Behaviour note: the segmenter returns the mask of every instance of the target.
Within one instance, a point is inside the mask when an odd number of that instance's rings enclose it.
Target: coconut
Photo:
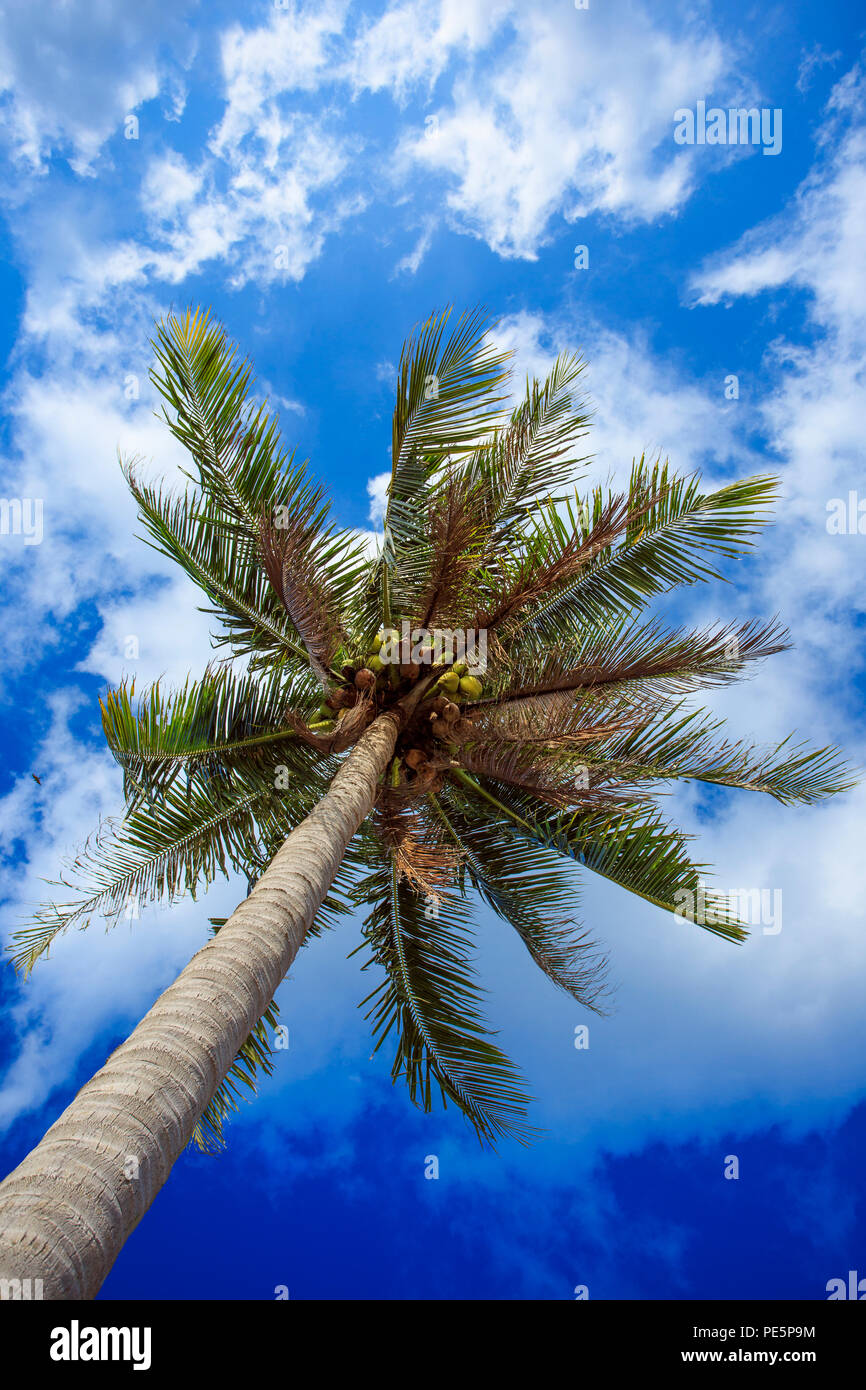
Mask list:
[[[452,695],[457,693],[460,683],[459,678],[453,672],[449,672],[440,678],[437,684],[439,689],[448,695]]]
[[[373,641],[372,649],[372,653],[378,653],[387,642],[392,646],[400,641],[400,635],[394,628],[382,628],[376,635]]]
[[[356,673],[354,680],[354,684],[358,690],[368,690],[373,688],[376,683],[376,675],[368,668],[363,668]]]
[[[370,671],[377,675],[381,673],[384,669],[384,664],[377,654],[372,654],[367,659],[366,666]]]
[[[466,675],[468,670],[468,664],[463,660],[454,662],[452,669],[455,674],[459,677],[462,677]]]
[[[467,698],[473,700],[480,698],[483,689],[482,684],[476,677],[466,675],[459,679],[459,689],[462,695]]]

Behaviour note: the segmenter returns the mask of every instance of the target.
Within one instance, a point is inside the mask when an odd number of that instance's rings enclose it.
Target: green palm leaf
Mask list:
[[[85,845],[58,884],[77,894],[65,902],[46,904],[37,911],[31,925],[13,934],[15,966],[27,974],[56,938],[71,925],[83,926],[99,914],[114,923],[125,910],[132,920],[146,901],[175,900],[188,892],[194,899],[201,887],[209,885],[218,873],[245,872],[258,860],[262,824],[284,815],[284,807],[265,782],[227,786],[216,780],[205,786],[170,787],[154,804],[133,811],[123,820],[107,820]]]
[[[428,575],[433,552],[425,526],[428,484],[448,459],[489,441],[490,428],[502,422],[501,395],[496,394],[506,379],[505,365],[509,355],[492,347],[487,338],[489,326],[479,312],[462,316],[449,333],[450,309],[427,320],[404,346],[398,370],[397,395],[392,428],[392,469],[384,528],[384,547],[378,575],[383,620],[390,623],[397,615],[412,616],[415,596]]]
[[[664,821],[655,809],[646,807],[553,814],[548,806],[516,788],[488,780],[486,784],[458,771],[453,777],[468,794],[487,801],[530,839],[556,850],[656,906],[683,916],[683,895],[704,890],[709,907],[706,921],[699,923],[712,932],[734,942],[745,939],[747,932],[727,898],[703,889],[707,866],[693,863],[686,852],[687,837]]]
[[[610,777],[627,782],[678,780],[692,780],[767,793],[784,804],[812,803],[855,786],[837,750],[831,746],[811,750],[806,744],[792,744],[792,734],[771,749],[761,750],[747,740],[716,740],[714,736],[724,725],[724,721],[711,719],[702,711],[676,705],[635,733],[606,742],[601,763]],[[596,750],[590,745],[585,752],[591,761]]]
[[[641,607],[651,596],[665,593],[678,585],[723,577],[712,562],[713,557],[737,558],[754,545],[754,538],[766,521],[765,512],[775,498],[776,482],[772,477],[756,477],[729,484],[710,494],[701,493],[698,478],[671,477],[666,466],[646,468],[643,457],[633,470],[628,493],[624,499],[630,519],[620,540],[598,550],[575,580],[569,580],[539,600],[518,620],[517,631],[532,627],[541,641],[569,640],[579,625],[598,624]],[[559,514],[552,509],[532,539],[543,553],[557,554],[569,535]],[[585,512],[596,520],[607,503],[599,490]]]
[[[500,708],[545,694],[604,690],[643,696],[655,703],[658,698],[742,679],[749,665],[790,648],[787,632],[776,619],[761,623],[758,619],[722,624],[698,631],[665,628],[654,620],[636,626],[629,615],[621,615],[618,620],[577,630],[570,641],[552,648],[541,642],[531,627],[509,644],[509,665],[496,672],[488,683],[488,694],[471,705],[474,712],[495,705]]]
[[[187,449],[197,468],[192,478],[251,538],[256,535],[260,518],[282,502],[289,506],[291,498],[280,495],[287,482],[294,492],[303,482],[303,466],[291,473],[291,461],[280,446],[277,419],[250,400],[253,381],[251,364],[241,358],[222,327],[212,321],[208,312],[187,312],[181,316],[170,314],[158,325],[153,347],[158,368],[151,372],[152,381],[170,409],[163,408],[163,418],[174,436]]]
[[[188,680],[180,690],[167,692],[159,681],[136,700],[134,684],[122,683],[101,701],[103,729],[108,747],[124,771],[124,791],[128,805],[134,806],[141,795],[151,799],[162,796],[178,777],[204,772],[211,777],[227,777],[232,771],[280,762],[293,777],[318,780],[324,793],[328,783],[322,776],[323,754],[300,741],[286,717],[288,709],[310,699],[303,682],[288,680],[280,666],[268,676],[238,675],[226,667],[209,668],[200,682]]]
[[[395,863],[383,848],[373,872],[358,885],[358,901],[375,902],[364,926],[365,941],[372,949],[371,961],[386,970],[383,982],[361,1003],[372,1005],[366,1016],[373,1020],[377,1051],[393,1029],[398,1033],[391,1078],[405,1078],[412,1101],[431,1111],[434,1086],[438,1086],[444,1103],[454,1101],[482,1140],[490,1143],[507,1134],[524,1143],[531,1132],[524,1118],[528,1099],[509,1060],[490,1042],[478,1007],[480,995],[468,960],[469,910],[463,898],[452,894],[441,896],[434,916],[422,898],[399,879]]]
[[[527,381],[525,398],[515,409],[506,428],[494,434],[492,444],[473,453],[460,469],[461,485],[474,496],[480,529],[485,539],[481,560],[506,552],[540,502],[563,488],[570,491],[576,471],[589,460],[575,456],[574,444],[586,431],[589,417],[583,401],[574,402],[573,389],[585,365],[577,355],[561,354],[543,383]]]
[[[461,852],[463,864],[474,888],[490,908],[515,929],[535,963],[555,984],[584,1006],[600,1013],[599,1001],[604,991],[605,961],[570,914],[579,893],[574,874],[568,872],[555,852],[521,838],[512,824],[492,818],[477,802],[456,796],[451,788],[444,789],[441,800],[431,800]]]
[[[234,656],[252,655],[254,667],[268,660],[309,666],[309,655],[297,638],[263,568],[257,542],[225,524],[225,513],[208,497],[201,497],[190,491],[177,495],[139,481],[133,462],[123,466],[127,481],[139,507],[141,520],[154,540],[147,543],[179,564],[215,606],[204,610],[219,618],[223,631],[215,636],[215,645],[229,645]]]

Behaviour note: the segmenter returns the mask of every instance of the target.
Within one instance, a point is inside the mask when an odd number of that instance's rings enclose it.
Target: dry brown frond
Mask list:
[[[786,632],[776,617],[766,622],[755,619],[692,632],[680,629],[667,631],[655,625],[640,632],[636,642],[633,635],[616,630],[582,649],[553,650],[544,655],[539,671],[533,659],[527,658],[513,670],[511,679],[501,692],[473,703],[472,710],[524,700],[539,695],[586,690],[625,682],[654,681],[668,691],[683,691],[698,682],[705,684],[722,683],[740,677],[742,665],[789,649]]]
[[[356,743],[375,716],[375,706],[370,692],[363,692],[351,707],[347,709],[334,732],[333,751],[337,753],[344,751]]]
[[[558,809],[596,809],[625,807],[648,799],[644,792],[630,790],[612,790],[601,781],[594,781],[591,769],[578,765],[531,749],[531,755],[525,747],[470,743],[460,748],[459,763],[467,772],[509,784]]]
[[[510,619],[537,599],[546,595],[555,587],[575,580],[597,555],[627,530],[637,517],[653,503],[637,512],[629,506],[628,497],[622,495],[611,499],[602,509],[599,516],[586,534],[577,529],[572,532],[548,562],[540,566],[531,547],[519,561],[513,578],[493,609],[476,613],[475,627],[487,629],[488,633],[506,625]]]
[[[335,653],[343,640],[338,615],[324,583],[316,570],[314,552],[318,531],[310,522],[310,507],[286,518],[286,525],[277,526],[268,515],[260,521],[259,537],[263,563],[271,584],[283,604],[309,655],[313,670],[323,687],[328,683],[328,671]]]
[[[453,617],[469,576],[476,564],[477,556],[477,522],[470,505],[470,495],[458,477],[452,474],[437,495],[432,499],[428,519],[428,530],[433,546],[433,563],[427,583],[418,603],[418,626],[428,628],[438,619],[442,625]]]
[[[375,816],[380,837],[391,849],[398,875],[409,883],[417,893],[438,902],[454,884],[454,879],[461,857],[457,848],[443,837],[441,826],[433,819],[404,803],[396,789],[387,788],[380,795]]]

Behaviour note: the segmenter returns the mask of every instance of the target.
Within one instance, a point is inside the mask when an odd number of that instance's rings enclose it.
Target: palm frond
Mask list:
[[[281,666],[269,675],[237,674],[223,666],[207,669],[201,681],[188,680],[180,690],[167,691],[159,681],[136,699],[134,682],[123,682],[101,701],[103,731],[109,748],[124,772],[124,793],[128,806],[134,807],[141,797],[150,800],[161,797],[180,775],[204,774],[208,778],[227,778],[231,772],[278,762],[294,777],[318,780],[323,793],[328,783],[322,778],[321,755],[299,740],[287,714],[292,704],[308,695],[301,683],[287,679]]]
[[[525,397],[512,413],[508,426],[496,433],[492,443],[472,454],[459,469],[460,486],[475,497],[474,508],[484,540],[481,563],[490,563],[496,556],[507,552],[542,499],[549,499],[561,489],[570,490],[577,470],[589,460],[574,455],[574,443],[586,433],[590,417],[584,400],[574,400],[573,389],[586,364],[577,355],[562,353],[543,383],[527,381]]]
[[[599,555],[606,554],[617,538],[628,532],[632,517],[626,497],[614,497],[599,508],[590,526],[584,523],[576,503],[566,498],[564,516],[557,504],[552,502],[535,514],[531,528],[523,533],[511,559],[501,556],[490,594],[484,606],[476,614],[474,625],[486,629],[507,645],[513,633],[519,633],[529,620],[528,615],[545,611],[552,595],[568,593],[578,578],[587,572]]]
[[[210,313],[200,311],[168,315],[160,322],[152,344],[157,365],[150,377],[170,409],[162,409],[167,426],[196,462],[196,473],[189,476],[251,537],[255,537],[261,515],[282,504],[291,505],[282,494],[287,481],[297,488],[300,469],[292,473],[291,460],[280,445],[277,419],[263,406],[256,407],[250,399],[253,383],[251,363],[242,359],[221,325],[211,320]]]
[[[599,547],[579,575],[542,597],[521,616],[517,631],[532,626],[539,640],[555,643],[570,639],[579,625],[600,624],[611,617],[640,608],[651,596],[664,593],[678,585],[723,577],[713,562],[716,557],[737,558],[754,546],[754,538],[768,519],[766,513],[775,498],[776,480],[767,475],[734,482],[707,494],[701,493],[699,477],[686,478],[669,475],[668,465],[647,467],[643,458],[633,468],[628,493],[621,499],[605,498],[599,489],[585,506],[590,534],[616,500],[626,507],[629,520],[618,539]],[[551,510],[546,522],[552,540],[561,535],[562,519]]]
[[[274,519],[262,516],[259,537],[265,570],[307,652],[313,671],[323,688],[327,688],[336,656],[347,640],[341,615],[370,569],[362,543],[350,535],[326,526],[327,507],[322,507],[322,490],[312,489],[302,498],[294,498],[291,507],[279,512]]]
[[[430,498],[425,525],[425,534],[430,553],[419,576],[419,585],[413,612],[419,627],[448,626],[464,608],[464,597],[470,588],[472,572],[476,565],[480,539],[472,494],[455,475],[449,475]],[[406,601],[408,595],[404,577],[401,593]]]
[[[281,816],[283,809],[277,796],[263,783],[238,784],[228,787],[216,780],[206,786],[169,787],[162,798],[146,808],[135,809],[125,820],[106,820],[89,840],[57,883],[75,894],[70,900],[45,904],[35,912],[31,924],[13,934],[13,964],[26,975],[57,937],[73,925],[86,926],[93,917],[102,915],[111,926],[125,909],[131,921],[148,901],[174,900],[187,893],[195,898],[198,891],[211,883],[218,873],[246,872],[259,853],[262,828]]]
[[[525,1143],[531,1133],[524,1118],[528,1098],[511,1063],[490,1040],[479,1009],[480,993],[468,960],[469,914],[467,903],[457,894],[441,895],[434,911],[399,875],[394,857],[383,848],[378,864],[358,886],[359,901],[375,903],[364,925],[365,939],[373,954],[369,962],[385,969],[385,978],[361,1004],[371,1004],[366,1017],[372,1018],[377,1050],[395,1029],[397,1044],[391,1079],[405,1078],[412,1101],[428,1112],[432,1109],[434,1086],[438,1086],[443,1102],[454,1101],[481,1140],[493,1144],[499,1136],[509,1135]]]
[[[510,643],[510,666],[501,669],[488,684],[489,694],[469,705],[473,713],[495,705],[500,707],[548,694],[604,689],[644,694],[652,700],[743,678],[746,666],[790,648],[787,632],[776,618],[764,622],[754,619],[739,623],[718,624],[703,630],[667,629],[654,621],[637,625],[625,614],[611,623],[580,629],[569,643],[552,648],[540,644],[528,628],[529,641]]]
[[[453,845],[443,836],[441,826],[437,820],[424,814],[426,807],[407,804],[397,791],[382,789],[373,816],[374,829],[385,849],[391,854],[399,879],[427,901],[438,902],[454,883],[459,861]]]
[[[535,963],[553,983],[585,1007],[601,1013],[600,1001],[605,992],[606,960],[569,913],[578,896],[578,883],[556,853],[520,837],[509,822],[491,817],[479,803],[457,795],[452,787],[445,787],[441,798],[429,798],[454,840],[473,886],[492,910],[515,929]]]
[[[772,748],[761,750],[748,740],[716,740],[717,733],[725,727],[723,720],[712,719],[702,710],[690,710],[681,703],[632,733],[606,741],[601,756],[607,775],[613,780],[631,782],[669,780],[692,780],[767,793],[783,804],[812,803],[855,786],[855,779],[836,748],[829,746],[811,750],[806,743],[792,744],[792,734]]]
[[[392,425],[392,469],[384,527],[383,550],[378,572],[382,618],[389,623],[398,615],[411,616],[418,592],[427,577],[433,555],[425,523],[430,479],[454,456],[490,442],[491,431],[502,419],[500,388],[507,379],[506,365],[510,354],[495,350],[487,338],[489,325],[479,312],[462,315],[449,332],[450,309],[429,318],[404,345],[398,369],[397,396]]]
[[[200,496],[191,490],[177,495],[138,480],[135,461],[124,463],[124,474],[139,507],[140,517],[153,540],[146,543],[177,562],[204,592],[214,607],[203,610],[219,618],[223,631],[214,636],[215,645],[229,645],[236,656],[252,655],[252,666],[268,661],[309,666],[309,655],[292,630],[285,609],[273,591],[262,565],[257,541],[225,525],[225,514],[210,496]]]
[[[686,851],[688,837],[664,821],[655,809],[642,806],[633,808],[552,814],[550,808],[527,792],[490,780],[484,783],[459,770],[450,775],[467,794],[487,801],[531,839],[556,850],[656,906],[681,916],[688,915],[681,906],[688,894],[705,893],[708,910],[700,925],[730,941],[740,941],[748,934],[728,897],[705,889],[703,881],[709,867],[692,862]]]

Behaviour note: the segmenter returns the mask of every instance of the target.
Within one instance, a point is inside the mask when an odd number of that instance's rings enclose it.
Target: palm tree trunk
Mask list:
[[[264,1012],[291,965],[334,878],[348,844],[373,804],[377,782],[392,757],[400,716],[380,715],[358,741],[315,810],[290,834],[247,899],[240,904],[215,938],[199,951],[129,1037],[79,1093],[24,1161],[0,1185],[0,1281],[41,1279],[46,1299],[89,1299],[96,1295],[125,1241],[150,1206],[251,1029]],[[0,1282],[0,1297],[10,1291]]]

